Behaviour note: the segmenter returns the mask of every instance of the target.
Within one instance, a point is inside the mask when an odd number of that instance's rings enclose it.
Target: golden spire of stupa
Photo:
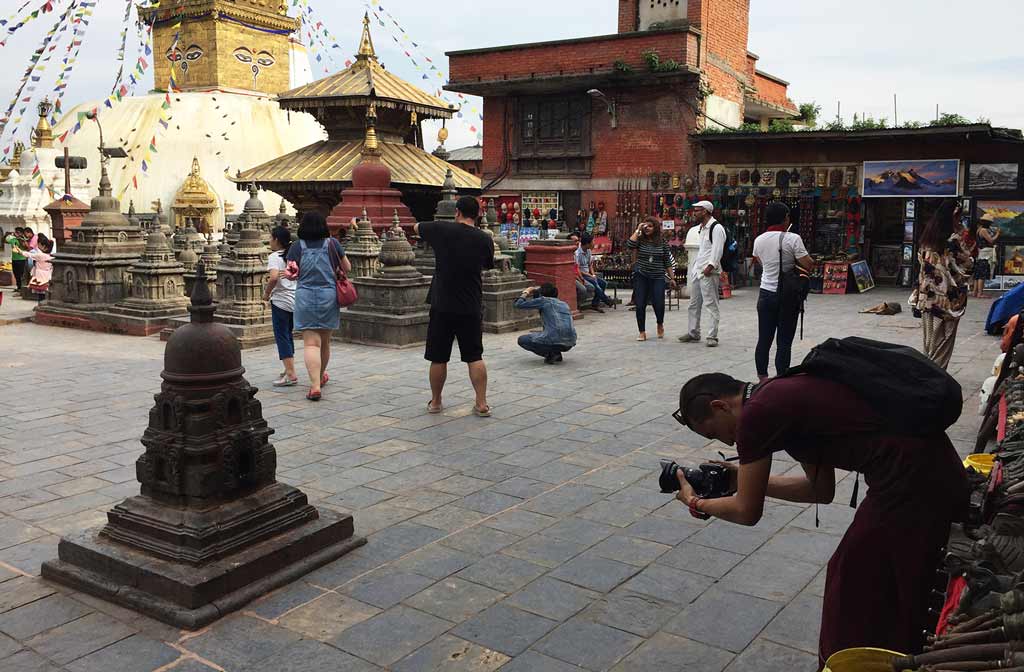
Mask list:
[[[380,156],[380,151],[375,126],[377,118],[375,106],[372,102],[367,108],[366,119],[366,129],[364,143],[362,153],[365,156]]]
[[[377,59],[370,32],[368,12],[364,14],[362,35],[360,40],[359,47],[356,57],[358,59]]]

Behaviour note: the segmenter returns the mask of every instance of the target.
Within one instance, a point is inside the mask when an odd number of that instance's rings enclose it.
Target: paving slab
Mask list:
[[[368,535],[368,544],[197,634],[184,633],[95,598],[50,586],[36,579],[41,561],[55,557],[59,535],[101,521],[111,504],[139,491],[133,474],[154,393],[159,390],[163,345],[157,338],[133,338],[24,324],[0,325],[7,363],[43,356],[50,365],[31,376],[10,376],[0,390],[0,436],[10,436],[13,416],[37,429],[16,443],[0,441],[0,670],[122,670],[197,672],[295,668],[350,671],[498,669],[504,672],[585,670],[813,670],[825,564],[854,516],[846,503],[854,478],[839,473],[836,504],[818,507],[822,525],[815,527],[815,508],[771,500],[754,528],[693,520],[678,502],[657,490],[658,461],[662,456],[693,464],[729,450],[680,427],[670,416],[679,386],[689,375],[718,369],[747,380],[753,377],[756,291],[740,288],[722,305],[724,338],[719,349],[685,348],[671,340],[635,343],[634,313],[614,310],[579,321],[580,343],[560,367],[548,367],[519,350],[515,334],[485,335],[493,419],[471,417],[472,390],[462,370],[449,375],[445,415],[425,414],[428,386],[422,354],[337,343],[330,370],[340,385],[315,406],[304,401],[302,388],[273,389],[267,384],[280,370],[273,346],[244,351],[243,362],[273,429],[281,481],[300,484],[314,505],[354,512],[357,530]],[[911,319],[860,315],[857,311],[885,300],[905,301],[905,291],[878,287],[867,296],[811,296],[805,338],[794,345],[794,361],[829,335],[862,335],[919,347],[920,331]],[[981,333],[988,302],[969,303],[950,370],[962,384],[970,408],[999,343]],[[968,449],[979,420],[968,412],[950,431],[960,449]],[[686,311],[670,311],[666,320],[670,335],[685,330]],[[773,474],[800,469],[782,453],[773,462]]]

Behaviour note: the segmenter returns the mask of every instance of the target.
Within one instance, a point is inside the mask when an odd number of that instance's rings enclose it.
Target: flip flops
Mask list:
[[[473,414],[478,417],[491,417],[491,410],[489,406],[482,409],[477,408],[474,404],[473,410]]]
[[[429,414],[440,414],[443,410],[443,406],[433,407],[429,400],[427,403],[427,409]]]
[[[306,399],[312,401],[316,402],[320,401],[322,396],[320,392],[314,392],[311,390],[306,394]]]
[[[321,385],[322,387],[327,385],[330,379],[329,375],[325,372],[322,376],[321,381]]]

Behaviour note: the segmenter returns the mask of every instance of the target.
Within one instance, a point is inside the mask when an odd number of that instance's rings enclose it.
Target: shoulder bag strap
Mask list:
[[[335,239],[328,237],[326,243],[329,249],[329,255],[332,261],[337,261],[337,266],[335,269],[335,275],[340,280],[346,279],[346,275],[342,267],[339,254],[335,248]]]

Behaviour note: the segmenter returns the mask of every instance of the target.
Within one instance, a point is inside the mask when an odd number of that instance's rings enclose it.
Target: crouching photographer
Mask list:
[[[953,521],[962,521],[967,511],[968,487],[963,466],[945,431],[959,416],[963,401],[959,384],[913,349],[861,339],[832,339],[814,349],[802,365],[788,376],[753,385],[720,373],[698,375],[683,386],[674,419],[700,435],[736,447],[739,464],[718,462],[686,470],[673,463],[664,464],[660,484],[664,492],[679,490],[676,496],[699,519],[712,517],[747,526],[756,525],[762,517],[766,497],[806,504],[818,504],[831,504],[836,490],[836,469],[857,472],[851,505],[855,507],[860,474],[869,488],[842,540],[828,563],[820,630],[819,655],[822,666],[831,654],[852,647],[877,647],[914,655],[923,649],[923,632],[934,625],[927,612],[929,592],[935,587],[935,573]],[[772,475],[772,455],[783,452],[800,464],[803,474]]]
[[[565,302],[558,299],[558,289],[553,283],[544,283],[541,287],[528,287],[514,303],[515,308],[523,310],[540,310],[543,326],[542,332],[526,334],[519,337],[518,346],[545,358],[545,364],[554,364],[563,360],[562,354],[576,345],[576,337],[571,310]]]

